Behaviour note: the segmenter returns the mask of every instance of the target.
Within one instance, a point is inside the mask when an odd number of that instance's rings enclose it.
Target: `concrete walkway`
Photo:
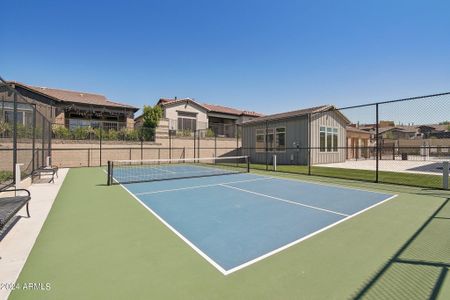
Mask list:
[[[60,188],[68,172],[68,169],[60,169],[58,172],[59,177],[55,179],[55,183],[45,183],[33,184],[28,188],[31,193],[30,210],[31,218],[26,218],[26,212],[24,207],[17,215],[25,218],[19,218],[16,224],[13,225],[11,229],[3,238],[0,242],[0,299],[7,299],[11,291],[5,284],[11,284],[15,283],[32,249],[35,242],[52,206]]]
[[[426,174],[431,175],[442,176],[442,162],[430,161],[418,161],[410,160],[406,161],[396,160],[379,160],[379,170],[382,171],[396,172],[418,174]],[[318,166],[323,167],[327,167],[340,168],[353,169],[370,170],[375,171],[376,167],[376,160],[347,160],[347,161],[340,163],[322,164]]]

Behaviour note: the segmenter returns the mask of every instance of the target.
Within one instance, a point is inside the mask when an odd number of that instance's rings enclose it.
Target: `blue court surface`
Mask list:
[[[151,212],[176,234],[225,275],[238,270],[280,251],[374,206],[396,196],[391,195],[335,186],[277,178],[246,173],[238,174],[128,184],[122,185]]]

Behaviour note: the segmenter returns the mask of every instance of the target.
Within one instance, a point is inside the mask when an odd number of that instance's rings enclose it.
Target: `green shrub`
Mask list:
[[[83,140],[88,138],[89,136],[90,131],[89,128],[81,127],[80,127],[73,129],[71,132],[72,138],[78,140]]]
[[[10,124],[6,122],[2,121],[0,123],[0,136],[4,137],[8,137],[12,135],[12,128]]]
[[[110,140],[114,141],[118,140],[119,136],[119,134],[116,130],[112,129],[106,132],[108,133],[105,136],[105,140]]]
[[[13,172],[10,171],[0,170],[0,183],[8,181],[13,179]]]
[[[214,131],[210,128],[208,128],[206,133],[206,137],[215,137],[215,135]]]
[[[17,124],[17,138],[32,138],[33,134],[33,129],[29,127],[27,127],[22,124]]]
[[[53,128],[53,134],[54,138],[59,139],[69,139],[71,134],[70,130],[67,128],[63,126],[58,126]]]
[[[188,137],[192,136],[192,131],[188,130],[180,130],[176,132],[176,135],[179,136],[184,137]]]
[[[120,140],[131,141],[139,141],[139,133],[137,130],[133,129],[122,128],[119,132],[119,138]]]

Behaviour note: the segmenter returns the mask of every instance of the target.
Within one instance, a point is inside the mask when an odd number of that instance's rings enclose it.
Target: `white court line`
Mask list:
[[[228,270],[223,269],[223,268],[197,247],[180,233],[149,207],[142,202],[139,198],[128,190],[124,185],[120,184],[120,186],[126,190],[131,196],[149,211],[160,221],[168,228],[180,238],[220,272],[226,276],[253,264],[266,258],[271,256],[308,239],[339,224],[348,220],[373,208],[397,197],[399,195],[394,195],[386,199],[349,216],[338,221],[290,243],[280,247],[263,255],[249,261],[233,268]],[[270,177],[259,175],[261,177],[273,179],[280,179],[275,177]]]
[[[144,203],[136,196],[125,187],[125,186],[121,184],[119,185],[123,188],[136,200],[149,211],[160,221],[176,235],[186,243],[193,249],[201,256],[218,270],[222,273],[222,274],[227,275],[227,271],[224,269],[212,259],[197,247],[167,222],[148,206]]]
[[[272,251],[238,266],[228,270],[225,275],[228,275],[255,263],[284,250],[316,235],[331,228],[356,216],[366,211],[384,203],[398,196],[399,195],[394,195],[384,200],[358,212],[327,226],[312,233],[297,240],[292,242]]]
[[[342,213],[314,206],[304,204],[300,202],[297,202],[281,198],[268,195],[251,191],[224,184],[220,184],[220,186],[226,187],[232,189],[238,190],[244,192],[254,194],[259,196],[273,199],[279,201],[285,202],[291,204],[297,205],[309,208],[334,214],[346,217],[350,216],[349,215]]]
[[[281,171],[276,172],[272,171],[272,172],[281,174],[278,176],[270,176],[264,175],[257,173],[250,172],[250,174],[262,177],[269,177],[274,179],[291,181],[316,185],[329,187],[333,187],[352,190],[361,191],[379,194],[386,195],[391,195],[390,193],[380,192],[369,189],[363,188],[354,187],[343,184],[338,183],[318,182],[311,180],[304,179],[298,178],[293,178],[285,177],[282,175],[293,176],[299,175],[302,176],[308,176],[307,174],[295,173],[284,173]],[[254,169],[255,171],[266,172],[263,170]],[[351,179],[343,179],[341,180],[356,181]],[[338,178],[326,177],[332,179],[340,179]],[[361,183],[365,183],[363,182],[359,181]],[[370,183],[372,182],[365,182]],[[310,175],[313,176],[315,175]]]
[[[176,191],[185,190],[195,189],[208,187],[219,186],[223,184],[229,184],[238,183],[249,182],[265,180],[269,180],[273,178],[268,177],[266,178],[261,178],[244,180],[219,183],[203,185],[194,186],[178,188],[172,189],[162,190],[150,192],[146,192],[136,193],[137,196],[144,195],[154,194],[168,192]]]

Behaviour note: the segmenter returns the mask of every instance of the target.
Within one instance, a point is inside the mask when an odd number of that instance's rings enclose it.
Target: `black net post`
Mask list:
[[[249,174],[250,170],[250,157],[248,156],[246,156],[247,171]]]
[[[110,175],[111,173],[111,163],[112,162],[108,161],[107,168],[107,184],[108,186],[111,185]]]
[[[112,185],[113,181],[113,162],[108,160],[107,165],[107,171],[108,169],[107,178],[107,184],[108,186]]]

